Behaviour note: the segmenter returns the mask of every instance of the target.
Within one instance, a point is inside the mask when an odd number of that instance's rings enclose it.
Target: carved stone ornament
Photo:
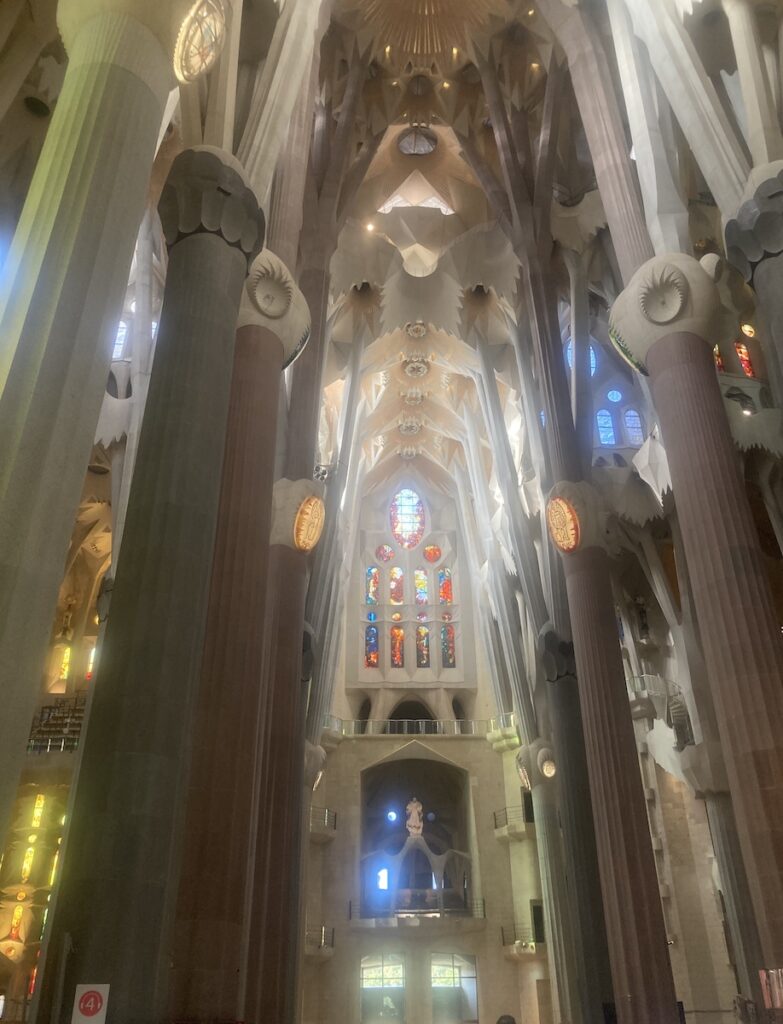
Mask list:
[[[402,459],[406,461],[410,461],[416,458],[420,453],[419,447],[408,445],[406,446],[402,446],[399,450],[399,454]]]
[[[159,211],[167,245],[171,248],[184,239],[198,234],[209,233],[221,235],[227,244],[240,250],[250,262],[263,246],[265,231],[265,218],[254,193],[246,181],[243,169],[234,156],[215,147],[203,146],[185,150],[177,156],[173,163],[161,195]]]
[[[742,204],[735,218],[727,223],[725,232],[726,248],[728,260],[743,276],[746,281],[752,284],[756,268],[764,259],[783,253],[783,171],[779,162],[769,167],[770,176],[759,184],[751,198]]]
[[[319,539],[323,523],[323,486],[316,481],[303,479],[294,481],[282,478],[275,482],[273,493],[273,512],[270,536],[270,545],[282,545],[305,552],[311,551]],[[303,522],[303,517],[307,518],[307,523]],[[318,521],[313,529],[314,520]]]
[[[309,340],[311,328],[311,316],[305,297],[294,281],[287,267],[277,255],[268,249],[264,249],[252,262],[242,297],[237,326],[255,325],[265,327],[279,338],[284,350],[283,369],[291,364],[301,352]]]
[[[419,351],[402,357],[403,370],[408,377],[416,379],[426,376],[430,369],[429,362],[425,355]]]
[[[578,550],[588,547],[607,547],[607,511],[601,496],[591,485],[584,481],[575,483],[564,481],[555,485],[547,498],[547,528],[553,542],[559,551],[566,557]]]
[[[421,321],[417,321],[415,322],[410,322],[405,325],[405,331],[408,336],[413,339],[419,340],[425,337],[427,333],[427,326]]]
[[[720,341],[731,325],[721,304],[719,292],[715,282],[724,269],[721,261],[713,256],[706,256],[701,263],[681,252],[654,258],[640,267],[612,307],[609,326],[610,337],[616,349],[632,367],[643,374],[647,373],[647,353],[656,342],[674,333],[688,333],[702,338],[711,348]]]
[[[422,428],[422,421],[417,417],[408,416],[401,419],[398,425],[398,429],[401,435],[412,436],[418,434]]]
[[[409,388],[406,392],[401,392],[401,396],[406,405],[413,406],[421,405],[424,401],[425,393],[419,388]]]

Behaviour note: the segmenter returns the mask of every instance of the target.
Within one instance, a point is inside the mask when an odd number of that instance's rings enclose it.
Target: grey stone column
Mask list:
[[[237,311],[249,261],[263,242],[264,219],[235,159],[216,150],[185,151],[175,160],[161,199],[161,215],[170,255],[160,328],[108,625],[88,722],[64,864],[59,903],[54,912],[52,949],[60,950],[59,938],[69,932],[74,950],[64,964],[50,962],[43,983],[50,996],[58,973],[64,972],[62,1019],[69,1019],[76,984],[103,981],[111,985],[107,1020],[112,1024],[160,1021],[166,1018],[172,934],[175,913],[195,707],[202,659],[232,370]]]
[[[642,372],[649,372],[668,459],[681,533],[700,630],[736,821],[765,960],[756,969],[783,969],[783,644],[779,622],[712,359],[712,345],[727,328],[714,278],[720,271],[720,260],[706,257],[702,264],[680,253],[654,259],[640,269],[613,306],[611,326],[612,340]]]
[[[16,787],[40,685],[56,598],[110,366],[113,337],[122,303],[166,96],[173,82],[171,51],[128,0],[99,11],[75,0],[61,0],[58,14],[69,59],[65,80],[0,282],[0,629],[0,691],[4,710],[0,720],[0,832],[5,826]],[[174,0],[161,0],[158,12],[169,27]]]

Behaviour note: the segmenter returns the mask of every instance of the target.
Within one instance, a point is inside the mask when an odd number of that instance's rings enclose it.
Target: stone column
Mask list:
[[[758,9],[753,0],[722,0],[722,7],[727,17],[737,65],[745,112],[747,139],[754,166],[763,165],[771,161],[783,158],[783,144],[774,95],[761,47],[759,30],[757,21]]]
[[[727,322],[713,278],[721,271],[718,257],[706,257],[701,265],[691,258],[680,254],[655,258],[639,270],[613,307],[610,329],[613,342],[637,369],[649,374],[666,450],[691,584],[735,814],[765,961],[756,968],[783,969],[783,690],[783,641],[745,488],[714,369],[711,349],[722,333],[737,328],[731,317]]]
[[[51,1003],[57,976],[62,972],[64,1014],[72,1007],[75,984],[100,980],[111,984],[107,1020],[115,1022],[164,1020],[167,1016],[172,936],[176,906],[192,736],[204,640],[232,370],[236,318],[248,263],[263,241],[264,218],[233,157],[206,149],[185,151],[175,160],[161,199],[161,217],[170,251],[167,281],[149,393],[99,673],[93,693],[64,864],[59,903],[54,912],[50,949],[59,950],[66,932],[73,940],[73,952],[63,965],[50,960],[43,982]]]
[[[154,6],[126,0],[108,6],[95,0],[62,0],[57,14],[69,59],[65,80],[0,282],[0,636],[0,691],[3,695],[3,713],[0,717],[0,831],[4,827],[14,795],[39,686],[57,593],[108,375],[116,325],[124,294],[165,101],[173,82],[172,57],[176,36],[189,5],[188,0],[162,0]]]
[[[304,299],[283,263],[266,249],[255,259],[243,294],[236,337],[215,548],[213,561],[200,689],[197,703],[173,959],[171,1014],[173,1018],[240,1020],[244,1012],[252,874],[247,870],[254,854],[253,810],[258,771],[254,771],[258,734],[263,731],[260,676],[263,655],[263,628],[266,603],[279,384],[281,372],[301,349],[309,334],[309,315]]]
[[[587,483],[561,483],[554,488],[546,509],[551,539],[563,554],[592,801],[606,927],[617,1016],[619,1024],[675,1024],[679,1021],[646,809],[618,639],[607,552],[605,548],[606,519],[597,494]]]
[[[577,982],[584,1020],[593,1024],[604,1024],[603,1006],[614,1002],[599,881],[600,877],[585,745],[573,648],[571,644],[557,641],[555,633],[549,633],[542,640],[541,658],[546,677],[550,720],[556,758],[560,818],[568,879],[568,888],[577,954],[575,962],[578,971]]]
[[[305,746],[305,689],[301,679],[303,627],[309,553],[319,538],[324,508],[314,481],[280,479],[275,485],[269,568],[270,593],[266,611],[267,659],[263,667],[262,724],[257,765],[257,799],[255,829],[255,857],[248,960],[248,987],[243,1019],[249,1021],[273,1021],[277,1024],[294,1024],[298,1003],[296,989],[299,941],[300,866],[303,777]],[[308,538],[299,537],[295,527],[305,504],[314,510],[313,529]]]
[[[755,292],[771,338],[771,346],[767,345],[766,330],[760,335],[767,367],[779,393],[783,390],[783,289],[780,284],[783,279],[783,163],[779,162],[755,173],[756,178],[764,176],[751,197],[740,206],[735,218],[729,221],[726,227],[726,245],[728,259],[743,275]]]

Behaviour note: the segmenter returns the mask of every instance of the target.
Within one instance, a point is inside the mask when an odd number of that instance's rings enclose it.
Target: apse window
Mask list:
[[[596,427],[600,444],[606,446],[611,446],[616,444],[616,438],[612,414],[607,409],[601,409],[596,414]]]
[[[394,953],[363,957],[361,963],[361,1024],[382,1024],[389,1019],[403,1024],[405,1020],[405,970],[403,957]]]
[[[574,361],[573,341],[569,340],[566,347],[566,358],[569,369],[573,369]],[[590,347],[590,373],[591,377],[595,375],[597,368],[597,359],[596,352],[592,344]]]
[[[477,977],[475,958],[458,954],[433,954],[431,958],[431,981],[433,1016],[433,1024],[478,1024]]]
[[[390,520],[391,530],[394,538],[402,547],[410,550],[420,543],[424,532],[425,524],[425,516],[423,502],[417,493],[409,488],[403,488],[393,499],[390,509]]]
[[[637,447],[641,446],[644,441],[644,432],[641,417],[638,411],[632,408],[625,410],[623,417],[623,422],[628,443],[632,446]]]

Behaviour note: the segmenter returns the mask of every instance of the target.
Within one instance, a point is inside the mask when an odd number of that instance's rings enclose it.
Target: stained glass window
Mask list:
[[[627,409],[623,415],[625,429],[628,442],[634,446],[641,446],[644,441],[644,434],[640,415],[638,411],[634,409]]]
[[[616,389],[612,389],[607,392],[607,396],[608,400],[614,403],[619,403],[622,399],[622,393]]]
[[[400,956],[387,954],[380,957],[364,957],[362,961],[361,976],[361,988],[403,988],[405,983],[404,966]]]
[[[742,369],[745,376],[752,378],[756,376],[747,346],[740,340],[735,343],[735,349]]]
[[[426,625],[418,624],[416,631],[416,656],[417,668],[430,668],[430,648],[429,629]]]
[[[602,445],[616,445],[616,439],[613,420],[611,413],[605,409],[601,409],[596,414],[596,423],[598,432],[599,440]]]
[[[379,664],[379,634],[377,625],[371,624],[365,627],[365,667],[370,668],[377,668]]]
[[[390,545],[386,544],[381,544],[376,549],[375,554],[379,561],[386,562],[390,561],[394,556],[394,551]]]
[[[450,605],[453,601],[453,595],[452,576],[450,568],[444,567],[438,571],[439,591],[439,601],[441,605]]]
[[[122,359],[128,332],[128,326],[126,322],[121,320],[119,322],[113,348],[112,359],[117,360]]]
[[[431,544],[424,547],[424,558],[431,563],[436,563],[442,556],[442,549],[437,545]]]
[[[713,349],[713,353],[715,365],[718,372],[724,372],[724,363],[720,351],[719,346],[716,344]]]
[[[44,808],[45,806],[46,799],[44,794],[38,793],[35,799],[31,824],[31,828],[36,829],[41,827]]]
[[[456,667],[456,653],[455,628],[452,623],[446,622],[441,625],[441,650],[442,668],[447,669]]]
[[[68,680],[70,669],[71,649],[68,645],[63,649],[59,674],[59,680]]]
[[[423,536],[425,524],[424,506],[418,494],[410,488],[403,488],[393,499],[390,510],[390,521],[392,533],[396,541],[404,548],[411,549],[419,544]]]
[[[366,604],[377,604],[380,580],[380,569],[376,566],[369,566],[366,571]]]
[[[404,668],[404,628],[401,626],[393,626],[390,631],[390,659],[392,668]]]
[[[426,605],[428,602],[428,579],[426,570],[422,568],[417,568],[414,572],[415,600],[417,605]]]
[[[389,579],[390,603],[394,605],[399,605],[403,604],[404,583],[404,573],[402,568],[395,566],[390,570]]]
[[[590,349],[590,373],[591,377],[595,375],[597,364],[597,359],[594,347],[591,344]],[[573,369],[574,356],[573,353],[573,343],[570,339],[566,348],[566,356],[569,369]]]
[[[24,884],[28,881],[31,875],[35,853],[35,848],[31,846],[26,849],[23,860],[21,874],[21,880]]]

